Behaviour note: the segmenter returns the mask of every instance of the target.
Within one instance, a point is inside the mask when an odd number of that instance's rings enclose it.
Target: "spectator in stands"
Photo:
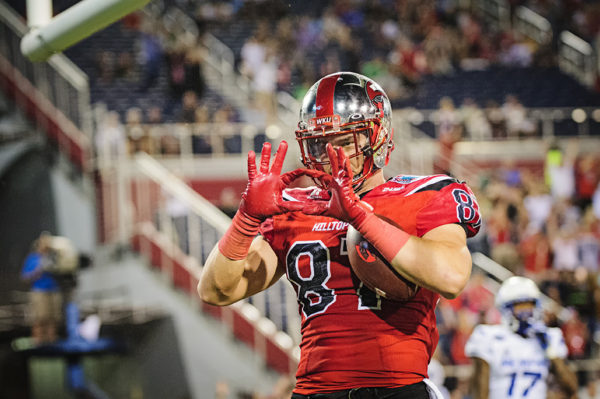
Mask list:
[[[100,167],[115,165],[114,162],[118,160],[127,153],[127,144],[125,130],[120,121],[119,114],[115,111],[106,112],[98,126],[95,137],[96,152]]]
[[[96,54],[96,61],[97,73],[98,81],[103,84],[110,84],[113,82],[115,75],[115,56],[113,52],[104,50]]]
[[[158,106],[155,106],[148,108],[146,120],[147,124],[145,127],[148,136],[156,146],[155,150],[162,155],[176,155],[180,153],[180,144],[179,139],[176,135],[177,133],[177,129],[166,128],[163,121],[162,109]]]
[[[489,231],[488,236],[490,240],[491,252],[491,258],[513,272],[517,272],[520,261],[518,251],[515,242],[517,241],[515,225],[511,219],[511,209],[514,209],[514,205],[505,198],[501,198],[496,201],[492,214],[488,218],[488,223]]]
[[[439,154],[436,163],[437,173],[450,173],[452,159],[454,146],[462,137],[462,126],[461,115],[455,108],[453,100],[448,97],[443,97],[439,103],[440,107],[433,116],[436,124],[437,132],[437,137],[439,144]]]
[[[550,142],[550,143],[546,151],[544,162],[544,180],[548,187],[551,187],[552,183],[551,179],[550,170],[554,167],[559,166],[562,162],[563,152],[559,145],[558,141],[555,139]]]
[[[427,60],[425,55],[421,49],[417,46],[407,37],[401,36],[397,41],[395,48],[389,53],[388,58],[393,72],[398,76],[402,76],[404,82],[409,88],[414,89],[420,82],[422,77],[427,71]]]
[[[266,43],[269,36],[269,28],[264,22],[260,22],[254,34],[243,44],[241,51],[241,59],[240,70],[241,74],[252,80],[265,59],[266,53]]]
[[[279,61],[273,46],[270,44],[266,46],[264,60],[258,65],[254,72],[252,84],[255,100],[255,105],[257,109],[265,114],[266,123],[273,123],[276,116],[276,92]]]
[[[536,228],[531,228],[523,233],[519,246],[519,250],[520,256],[523,262],[523,274],[528,277],[536,281],[545,276],[545,274],[551,266],[551,259],[552,255],[549,241],[544,229]]]
[[[527,112],[523,105],[515,95],[507,95],[504,103],[502,109],[506,123],[507,133],[508,137],[513,139],[529,137],[533,136],[536,132],[535,124],[527,117],[526,112]]]
[[[300,81],[295,87],[292,94],[295,99],[300,101],[304,96],[312,85],[315,80],[314,75],[315,77],[314,68],[310,64],[306,63],[301,65],[299,73],[301,77]]]
[[[274,36],[276,52],[282,60],[286,60],[290,61],[294,59],[296,48],[296,33],[294,29],[294,24],[291,17],[287,17],[281,19],[277,24]]]
[[[402,83],[402,79],[400,79],[392,73],[388,65],[381,56],[376,56],[374,59],[364,62],[361,66],[361,73],[372,78],[377,80],[383,86],[387,89],[386,93],[392,102],[396,100],[402,99],[407,97],[409,93],[403,85]]]
[[[219,142],[223,142],[223,148],[226,153],[241,153],[241,134],[237,126],[231,124],[236,121],[236,116],[232,107],[228,104],[222,104],[215,112],[213,116],[213,122],[215,125],[211,134],[215,136],[219,137]]]
[[[593,154],[589,153],[582,156],[577,162],[575,170],[575,188],[576,202],[582,211],[592,203],[592,198],[595,190],[600,180],[600,164]]]
[[[195,92],[191,90],[187,90],[183,95],[182,100],[182,108],[178,115],[176,119],[177,122],[188,123],[194,123],[196,120],[196,111],[198,107],[198,98]]]
[[[128,139],[129,153],[134,154],[140,150],[149,154],[154,154],[154,143],[147,130],[142,126],[142,118],[143,118],[141,109],[137,107],[133,107],[127,110],[125,127],[126,133]]]
[[[188,217],[190,213],[187,205],[176,196],[170,194],[164,191],[163,196],[165,199],[165,209],[166,213],[169,218],[170,226],[165,226],[166,230],[170,232],[172,242],[178,244],[179,248],[185,253],[189,255],[190,245],[188,234]],[[183,179],[182,175],[178,177]]]
[[[163,118],[162,110],[161,107],[156,106],[152,106],[148,108],[146,116],[146,122],[149,124],[160,124],[164,123]]]
[[[160,28],[161,25],[150,19],[145,18],[141,26],[140,47],[138,58],[142,75],[140,87],[143,92],[154,86],[158,79],[163,58],[163,48],[159,38],[155,33],[157,28]]]
[[[178,40],[172,46],[167,53],[167,62],[169,73],[169,84],[171,95],[175,98],[179,98],[187,92],[192,90],[199,98],[203,95],[205,88],[205,84],[201,66],[203,57],[201,49],[193,46],[185,40]]]
[[[548,172],[550,179],[550,186],[552,195],[555,200],[569,199],[574,199],[575,195],[575,161],[578,150],[578,143],[576,140],[570,139],[567,144],[565,150],[560,152],[560,156],[556,158],[558,163],[554,163],[548,166]]]
[[[494,100],[489,100],[486,105],[485,112],[487,118],[489,122],[491,129],[492,137],[496,139],[499,138],[506,138],[507,134],[505,117],[503,112],[499,105]]]
[[[457,313],[457,325],[452,335],[450,350],[451,348],[451,357],[454,364],[469,364],[470,362],[469,357],[464,353],[465,345],[468,340],[470,335],[477,320],[474,315],[470,313],[466,308],[460,308]]]
[[[472,140],[489,140],[492,136],[492,128],[484,112],[472,98],[465,98],[461,106],[460,112],[464,125],[467,137]]]
[[[195,154],[208,154],[212,152],[212,147],[210,143],[209,134],[213,132],[208,131],[206,124],[211,123],[211,117],[209,107],[204,102],[194,110],[195,125],[193,126],[192,137],[192,152]]]
[[[571,308],[569,316],[565,323],[562,324],[561,329],[564,335],[565,343],[567,346],[569,359],[580,359],[585,357],[586,348],[589,338],[587,327],[582,321],[577,311]]]
[[[62,300],[59,286],[57,281],[50,272],[54,265],[54,260],[51,255],[51,242],[52,236],[44,231],[32,245],[32,250],[25,259],[21,274],[21,278],[31,285],[29,314],[31,318],[32,326],[31,334],[35,344],[47,344],[56,341],[58,334],[58,325],[62,318]]]
[[[588,207],[582,217],[576,240],[578,244],[579,264],[586,269],[593,275],[600,276],[600,224],[598,220],[594,215],[591,207]]]
[[[533,53],[529,45],[520,39],[517,32],[513,31],[512,33],[506,33],[500,42],[500,51],[498,55],[498,59],[502,65],[516,67],[527,67],[531,65],[533,60]]]
[[[599,182],[594,193],[592,197],[592,207],[593,213],[598,221],[599,219],[600,221],[600,182]]]
[[[236,115],[231,105],[226,103],[220,106],[215,112],[213,118],[213,123],[221,124],[225,124],[232,123],[236,122]]]
[[[553,255],[553,267],[555,270],[573,272],[579,264],[577,234],[577,230],[575,226],[571,225],[564,225],[557,228],[553,227],[549,234]],[[554,223],[550,223],[552,227]]]
[[[435,26],[429,33],[423,42],[423,48],[429,72],[435,75],[445,75],[451,73],[454,69],[452,64],[453,54],[453,50],[452,35],[450,31],[440,26]]]
[[[523,200],[523,204],[528,216],[528,225],[526,229],[528,231],[541,231],[545,226],[553,206],[553,199],[549,192],[548,188],[545,183],[536,180],[532,180],[526,184],[527,193]]]
[[[129,81],[133,81],[136,75],[135,72],[135,67],[133,58],[132,54],[128,51],[120,51],[117,57],[114,74],[116,79],[123,79]]]

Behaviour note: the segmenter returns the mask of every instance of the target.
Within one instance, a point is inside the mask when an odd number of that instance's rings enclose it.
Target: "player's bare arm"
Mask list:
[[[223,255],[219,250],[218,245],[214,247],[206,261],[198,288],[199,295],[204,302],[220,306],[228,305],[253,295],[273,285],[286,272],[278,264],[276,256],[268,243],[260,236],[253,240],[247,256],[241,260],[232,260]]]
[[[490,368],[488,363],[484,360],[480,358],[473,358],[473,372],[471,380],[471,391],[474,399],[488,399],[489,395],[489,388]]]
[[[412,282],[437,292],[447,298],[454,298],[463,290],[467,283],[471,272],[471,256],[466,244],[466,234],[463,228],[457,224],[446,224],[433,229],[420,238],[412,235],[390,262],[396,271]],[[390,229],[395,227],[390,225]]]
[[[331,165],[331,174],[315,171],[311,176],[317,178],[330,191],[331,197],[328,201],[314,201],[304,205],[303,212],[310,214],[322,214],[348,222],[355,228],[389,261],[396,271],[412,282],[436,292],[447,298],[455,298],[466,285],[471,271],[471,257],[466,245],[466,235],[462,227],[456,224],[446,224],[433,229],[421,237],[412,236],[400,229],[378,218],[369,204],[362,202],[353,189],[352,182],[353,178],[351,164],[342,147],[333,148],[332,144],[327,144],[327,150]]]
[[[198,293],[203,301],[216,305],[227,305],[250,296],[267,288],[276,282],[284,272],[277,264],[277,258],[267,242],[256,236],[260,225],[266,218],[293,210],[298,210],[301,204],[283,201],[281,193],[293,180],[303,174],[300,169],[280,175],[288,143],[282,142],[277,151],[272,166],[269,170],[271,147],[269,143],[265,143],[262,150],[259,170],[256,169],[255,153],[251,151],[248,156],[248,185],[242,197],[239,210],[234,217],[231,225],[226,234],[213,249],[206,262],[198,286]]]
[[[577,378],[575,374],[569,367],[562,358],[552,358],[550,368],[551,372],[555,375],[556,379],[560,386],[565,392],[568,398],[572,399],[577,397],[577,393],[578,383]]]

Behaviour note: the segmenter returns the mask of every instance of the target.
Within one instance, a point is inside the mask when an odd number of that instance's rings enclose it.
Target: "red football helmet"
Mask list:
[[[363,157],[362,171],[354,173],[353,183],[355,190],[377,170],[388,164],[390,154],[393,149],[391,119],[391,107],[388,97],[380,86],[372,80],[360,74],[349,72],[340,72],[323,77],[310,88],[303,100],[296,138],[299,143],[303,164],[310,169],[324,170],[324,165],[330,164],[325,147],[327,143],[332,141],[334,146],[349,147],[345,150],[350,159]]]

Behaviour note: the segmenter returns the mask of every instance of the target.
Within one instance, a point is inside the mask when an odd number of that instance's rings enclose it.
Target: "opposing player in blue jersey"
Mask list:
[[[532,280],[517,275],[506,280],[502,285],[496,296],[496,305],[502,313],[502,325],[480,325],[475,328],[465,347],[465,353],[474,360],[473,387],[473,399],[515,399],[528,398],[535,399],[547,397],[547,377],[551,373],[556,377],[556,381],[570,398],[576,397],[577,381],[575,374],[569,369],[564,360],[567,355],[567,349],[560,329],[546,327],[543,322],[540,300],[540,291]]]

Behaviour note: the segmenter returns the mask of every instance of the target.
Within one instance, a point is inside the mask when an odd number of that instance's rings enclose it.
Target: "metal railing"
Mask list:
[[[589,43],[568,31],[563,31],[560,36],[559,40],[558,59],[559,66],[562,71],[573,76],[583,84],[589,87],[593,87],[598,73],[598,69],[595,63],[596,55],[592,47]]]
[[[205,48],[204,57],[205,62],[204,67],[207,74],[217,78],[213,81],[209,80],[209,83],[214,82],[219,84],[213,88],[223,95],[234,104],[242,108],[248,108],[252,103],[254,95],[251,82],[248,78],[238,73],[235,69],[235,57],[232,50],[212,34],[206,32],[199,43]],[[274,93],[277,106],[277,115],[282,126],[287,128],[295,126],[296,120],[300,106],[299,102],[288,93],[281,91]]]
[[[591,123],[600,123],[600,107],[554,107],[544,108],[530,107],[525,109],[526,117],[535,125],[537,132],[533,137],[551,138],[565,136],[576,136],[585,137],[591,134],[598,133],[598,129],[592,128]],[[437,109],[405,109],[394,112],[394,118],[397,123],[408,123],[412,126],[418,128],[424,123],[428,122],[436,125],[436,117]],[[475,141],[480,140],[488,140],[492,139],[491,137],[485,138],[473,138],[465,137],[465,140]],[[574,122],[567,126],[562,126],[558,131],[556,125],[563,122]],[[508,133],[506,139],[513,140],[519,138]],[[461,111],[457,108],[456,112],[460,115]]]
[[[36,122],[38,127],[57,143],[61,152],[71,158],[75,163],[84,168],[88,166],[88,159],[91,148],[93,130],[88,77],[62,54],[53,55],[46,63],[32,63],[23,56],[20,49],[20,42],[27,29],[16,13],[4,2],[0,1],[0,79],[8,93],[13,96],[16,103]]]
[[[0,53],[44,96],[81,130],[91,139],[92,129],[92,121],[90,105],[90,95],[88,77],[74,64],[68,58],[61,54],[54,55],[46,63],[32,63],[23,56],[20,50],[20,41],[22,37],[29,30],[9,6],[0,0],[0,38]]]
[[[144,153],[138,153],[131,159],[114,160],[112,168],[106,168],[99,171],[101,195],[101,212],[104,243],[112,244],[128,245],[135,236],[145,229],[150,229],[157,234],[164,250],[175,259],[179,259],[182,266],[192,276],[198,280],[200,271],[210,252],[231,223],[231,219],[218,208],[198,194],[177,176],[169,171],[152,157]],[[288,281],[282,280],[267,290],[243,302],[251,303],[262,317],[270,319],[277,329],[288,334],[291,345],[288,349],[293,352],[293,346],[299,344],[300,334],[300,317],[297,311],[296,295]],[[139,251],[154,262],[163,262],[154,249],[148,246],[142,246]],[[195,297],[195,287],[188,287]],[[282,342],[286,339],[279,337]]]
[[[481,0],[474,2],[475,12],[479,14],[484,21],[495,30],[502,31],[509,29],[511,25],[510,16],[510,6],[507,0]]]
[[[541,45],[546,45],[550,43],[552,39],[552,27],[548,20],[535,12],[524,6],[520,6],[516,8],[513,20],[513,28],[517,31]]]

